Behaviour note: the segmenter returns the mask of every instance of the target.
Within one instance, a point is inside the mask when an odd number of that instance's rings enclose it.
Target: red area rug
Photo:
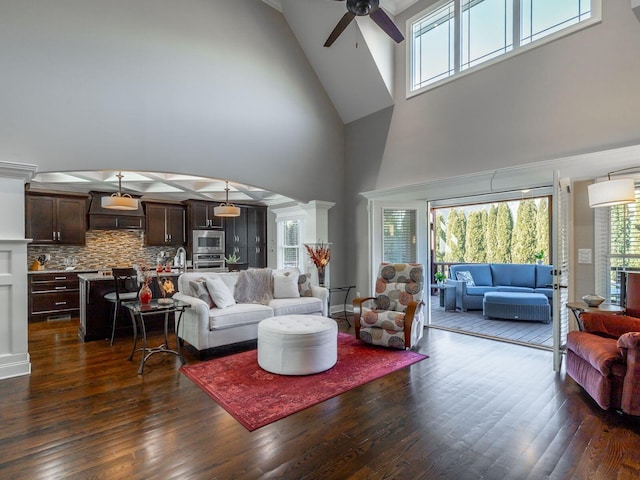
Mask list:
[[[183,366],[180,370],[250,431],[254,430],[399,369],[427,358],[427,356],[410,351],[395,350],[364,344],[349,334],[338,333],[338,359],[336,365],[327,371],[307,376],[287,376],[271,374],[260,368],[257,362],[257,350],[248,351],[196,364]]]

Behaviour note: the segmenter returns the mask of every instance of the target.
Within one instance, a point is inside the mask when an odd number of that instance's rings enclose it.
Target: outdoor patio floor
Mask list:
[[[464,312],[460,311],[445,311],[439,304],[439,297],[435,294],[431,299],[431,326],[448,330],[468,333],[486,337],[500,339],[514,343],[531,345],[551,349],[552,345],[552,323],[547,324],[540,322],[509,320],[485,319],[481,310],[476,310]]]

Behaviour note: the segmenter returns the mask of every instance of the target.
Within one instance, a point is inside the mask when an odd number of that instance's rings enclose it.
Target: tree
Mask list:
[[[454,208],[452,208],[449,213],[447,220],[446,232],[447,234],[445,258],[445,262],[464,262],[465,243],[466,223],[464,212],[459,212]]]
[[[537,208],[536,231],[536,252],[544,251],[543,263],[549,263],[550,246],[549,237],[549,223],[548,198],[542,198],[539,203]]]
[[[497,210],[496,205],[492,204],[487,215],[485,236],[486,254],[486,262],[494,262],[498,251],[496,231],[497,225]]]
[[[496,234],[495,232],[497,250],[492,261],[496,263],[511,263],[511,242],[513,226],[513,220],[510,208],[506,202],[501,202],[497,208],[496,229]]]
[[[522,200],[518,205],[516,221],[512,236],[511,255],[511,263],[535,263],[535,256],[537,245],[537,237],[536,233],[537,223],[537,210],[534,200]]]
[[[446,245],[446,227],[444,217],[441,213],[437,213],[435,219],[434,232],[435,246],[434,244],[435,258],[435,262],[443,262],[445,257]]]
[[[482,263],[486,262],[486,238],[485,231],[487,214],[484,209],[480,211],[470,212],[467,219],[465,243],[465,254],[464,256],[465,262],[474,263]]]

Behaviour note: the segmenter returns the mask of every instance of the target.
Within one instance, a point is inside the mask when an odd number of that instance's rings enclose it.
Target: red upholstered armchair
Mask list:
[[[573,331],[568,334],[566,368],[568,374],[585,389],[601,408],[606,409],[614,408],[631,415],[640,415],[640,319],[630,316],[583,312],[580,317],[585,331]]]

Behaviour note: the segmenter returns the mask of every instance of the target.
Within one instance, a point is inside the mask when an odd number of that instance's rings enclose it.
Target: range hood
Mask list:
[[[89,230],[111,230],[115,229],[138,230],[145,230],[145,216],[142,207],[142,202],[138,202],[138,210],[121,210],[107,209],[102,207],[102,198],[111,196],[110,192],[90,192],[91,198],[91,202],[89,210]],[[135,198],[139,198],[139,196],[131,195]]]

